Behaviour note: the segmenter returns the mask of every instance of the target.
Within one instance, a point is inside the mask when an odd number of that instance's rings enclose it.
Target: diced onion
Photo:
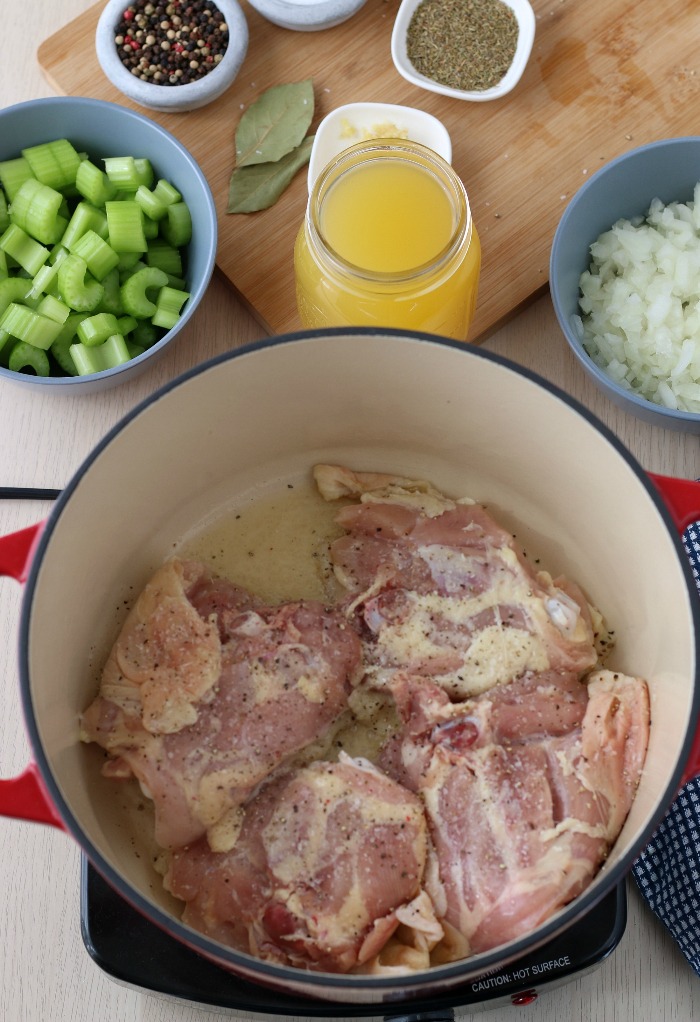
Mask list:
[[[618,385],[656,404],[685,411],[700,412],[700,183],[696,184],[692,201],[664,204],[657,198],[653,200],[646,215],[632,220],[620,219],[590,246],[591,264],[580,277],[579,315],[573,325],[588,354]]]

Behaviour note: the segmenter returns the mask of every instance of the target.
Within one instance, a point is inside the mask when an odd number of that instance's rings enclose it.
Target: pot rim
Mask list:
[[[689,727],[680,748],[673,774],[645,829],[607,873],[604,882],[586,890],[529,934],[484,953],[405,976],[346,975],[301,970],[257,959],[200,934],[148,900],[104,860],[64,800],[42,745],[31,699],[28,655],[31,608],[41,564],[55,527],[81,479],[106,447],[143,411],[188,380],[225,362],[279,345],[344,336],[373,336],[402,338],[408,343],[424,343],[455,348],[468,357],[481,358],[498,364],[540,386],[574,410],[605,438],[639,479],[672,537],[689,593],[695,651],[695,674],[690,721],[700,718],[700,686],[698,682],[700,643],[700,603],[692,570],[670,512],[649,476],[622,442],[596,415],[557,385],[500,354],[428,333],[394,328],[340,327],[307,330],[278,335],[252,342],[198,364],[159,388],[129,411],[90,452],[59,496],[45,523],[30,565],[20,613],[18,660],[21,702],[31,747],[45,787],[67,830],[103,878],[143,915],[205,957],[227,965],[251,981],[294,990],[305,988],[307,993],[323,998],[322,988],[346,992],[353,1004],[389,1002],[399,1004],[411,999],[404,990],[408,982],[415,993],[438,983],[480,976],[508,964],[550,940],[597,905],[612,888],[622,882],[665,815],[681,783],[684,765],[690,753],[695,728]]]

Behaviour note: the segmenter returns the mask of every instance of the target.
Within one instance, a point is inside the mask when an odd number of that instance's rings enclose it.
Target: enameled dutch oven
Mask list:
[[[23,706],[35,761],[21,777],[0,784],[0,813],[55,824],[74,836],[98,871],[138,910],[195,951],[250,981],[293,994],[356,1005],[407,1002],[413,996],[444,992],[533,951],[588,911],[623,878],[661,820],[683,780],[699,772],[697,650],[700,603],[678,532],[700,516],[700,485],[646,474],[620,442],[582,406],[542,379],[486,351],[418,334],[355,329],[310,332],[270,339],[208,362],[155,393],[107,434],[70,482],[45,522],[0,541],[0,571],[26,583],[19,632],[19,667]],[[618,639],[610,666],[649,679],[653,722],[646,765],[630,815],[605,867],[582,895],[527,937],[470,959],[407,976],[337,976],[299,971],[258,961],[197,934],[179,921],[178,905],[164,893],[145,856],[137,857],[132,835],[92,752],[78,740],[78,715],[95,695],[102,663],[134,595],[185,534],[240,498],[307,478],[312,464],[322,461],[428,479],[444,491],[485,501],[550,570],[576,579],[602,611]]]

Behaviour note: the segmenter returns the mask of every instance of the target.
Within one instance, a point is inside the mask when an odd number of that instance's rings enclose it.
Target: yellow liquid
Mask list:
[[[339,269],[310,239],[308,222],[303,223],[297,237],[294,254],[297,302],[301,322],[305,327],[346,326],[382,326],[425,331],[465,341],[475,308],[482,252],[474,224],[462,247],[447,260],[431,265],[450,243],[457,225],[453,201],[436,175],[424,166],[412,164],[402,158],[384,158],[357,163],[331,184],[321,203],[318,226],[327,246],[350,265]],[[381,274],[395,274],[394,279],[381,279]],[[409,272],[427,266],[421,274]]]
[[[331,187],[323,202],[320,229],[328,245],[344,259],[358,267],[374,272],[406,272],[435,260],[450,242],[456,227],[453,204],[438,180],[420,167],[398,160],[369,162],[350,169]]]

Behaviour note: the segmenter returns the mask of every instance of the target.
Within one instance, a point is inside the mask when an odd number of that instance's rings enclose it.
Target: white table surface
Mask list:
[[[112,982],[90,959],[82,944],[79,925],[79,851],[66,834],[45,826],[0,819],[0,884],[5,906],[0,915],[0,1022],[204,1022],[222,1017],[219,1013],[154,997]],[[97,441],[126,412],[153,389],[205,358],[261,336],[261,330],[222,281],[215,278],[203,304],[173,352],[135,382],[90,398],[37,397],[23,389],[5,384],[0,387],[0,484],[63,487]],[[671,938],[641,902],[634,885],[630,884],[628,925],[618,949],[595,971],[547,993],[529,1007],[497,1007],[485,1015],[492,1022],[530,1020],[541,1022],[687,1022],[700,1015],[700,984]],[[564,345],[547,295],[532,305],[487,342],[487,347],[502,353],[556,381],[594,411],[624,441],[646,469],[687,478],[700,477],[700,442],[697,438],[649,427],[616,409],[592,388]],[[88,0],[22,0],[16,4],[3,0],[0,42],[0,102],[3,106],[53,93],[38,69],[36,46],[89,5]],[[16,662],[16,635],[22,592],[15,582],[0,578],[0,683],[2,694],[0,721],[0,773],[7,777],[19,772],[29,757],[19,704]],[[49,512],[50,503],[3,500],[0,504],[0,536],[41,520]],[[484,1017],[480,1012],[459,1017]]]

